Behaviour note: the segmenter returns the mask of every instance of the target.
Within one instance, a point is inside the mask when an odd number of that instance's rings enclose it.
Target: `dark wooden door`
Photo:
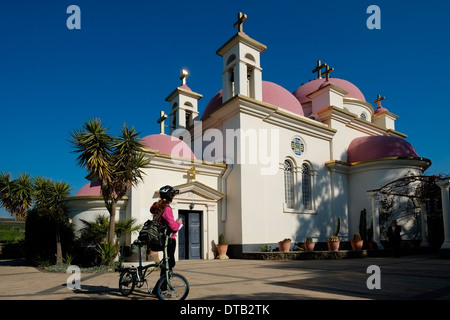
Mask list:
[[[179,256],[179,260],[190,259],[201,259],[201,217],[202,211],[179,210],[179,217],[183,219],[183,228],[179,232],[178,236]]]

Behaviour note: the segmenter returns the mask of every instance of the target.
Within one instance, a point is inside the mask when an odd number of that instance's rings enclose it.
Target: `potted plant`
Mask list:
[[[333,235],[334,236],[330,236],[327,242],[329,251],[338,251],[339,249],[340,244],[340,240],[337,236]]]
[[[351,241],[352,250],[356,251],[358,250],[362,250],[363,245],[363,241],[361,235],[358,233],[354,233],[353,238]]]
[[[217,259],[228,259],[227,253],[228,245],[228,244],[225,240],[225,238],[223,234],[220,234],[219,237],[218,243],[216,247],[217,247],[218,254]]]
[[[327,242],[328,247],[329,251],[337,251],[339,250],[340,240],[338,236],[339,230],[340,230],[341,220],[339,216],[337,222],[337,227],[335,232],[334,235],[330,236]]]
[[[312,237],[310,236],[309,236],[305,239],[304,243],[305,251],[310,252],[314,251],[315,244]]]
[[[279,248],[281,252],[286,252],[290,251],[291,241],[291,239],[287,238],[286,238],[283,240],[278,242]]]

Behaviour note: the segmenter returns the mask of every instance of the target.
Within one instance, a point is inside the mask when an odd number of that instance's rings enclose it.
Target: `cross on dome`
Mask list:
[[[334,72],[334,68],[329,68],[331,67],[327,64],[325,64],[325,68],[326,70],[322,73],[324,73],[326,77],[326,81],[329,81],[329,75],[333,70]]]
[[[334,72],[334,68],[330,68],[330,66],[326,63],[321,64],[321,60],[319,60],[318,59],[316,68],[313,71],[312,69],[312,73],[317,73],[318,76],[317,79],[321,79],[323,74],[324,75],[326,76],[326,81],[329,81],[329,72],[330,74],[333,70]],[[325,68],[325,72],[324,70],[322,74],[322,69]]]
[[[165,128],[164,122],[167,118],[168,116],[163,112],[165,111],[161,111],[160,113],[160,117],[157,121],[160,125],[160,134],[164,134],[164,126]]]
[[[313,72],[311,73],[316,73],[317,71],[318,75],[318,79],[321,79],[322,78],[321,71],[323,67],[325,67],[326,64],[321,64],[321,60],[318,60],[317,63],[317,65],[315,69],[311,71]]]
[[[377,99],[373,101],[374,103],[377,102],[379,108],[380,106],[381,108],[381,101],[385,99],[385,97],[381,97],[381,96],[379,93],[377,96]]]
[[[238,20],[234,25],[235,29],[236,27],[238,28],[238,32],[243,32],[243,22],[247,19],[247,15],[242,13],[243,12],[239,12],[238,15]]]

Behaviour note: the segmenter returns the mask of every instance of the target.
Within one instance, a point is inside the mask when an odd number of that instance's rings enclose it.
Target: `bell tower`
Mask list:
[[[182,80],[182,85],[176,88],[165,100],[170,103],[170,134],[172,134],[174,130],[179,129],[184,129],[188,130],[194,125],[194,121],[198,119],[198,102],[203,96],[200,94],[194,92],[187,86],[186,82],[186,78],[189,74],[187,70],[183,69],[181,75],[180,80]]]
[[[267,47],[246,35],[243,31],[243,22],[247,19],[247,15],[240,13],[238,15],[238,19],[234,26],[238,28],[238,32],[215,53],[223,57],[222,88],[223,92],[222,101],[223,103],[238,94],[250,97],[256,100],[262,101],[262,69],[260,65],[260,54],[267,49]]]

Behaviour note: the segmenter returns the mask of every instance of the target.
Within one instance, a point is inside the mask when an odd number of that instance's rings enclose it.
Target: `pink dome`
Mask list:
[[[101,196],[101,193],[100,182],[97,180],[90,182],[83,186],[74,196],[74,197],[93,196]]]
[[[283,109],[303,116],[304,115],[302,106],[296,98],[287,90],[281,86],[275,83],[267,81],[262,81],[262,98],[263,102],[277,106]],[[210,101],[204,111],[201,120],[205,119],[222,104],[222,90],[220,90]]]
[[[419,157],[413,146],[403,139],[398,137],[388,136],[368,136],[366,137],[360,137],[352,140],[347,150],[347,162],[349,163],[365,161],[390,157]]]
[[[163,134],[153,134],[145,137],[141,140],[144,144],[146,148],[157,150],[162,154],[169,155],[175,157],[187,158],[192,159],[196,159],[196,158],[190,147],[183,141],[174,136],[167,135]]]
[[[379,114],[385,112],[389,111],[385,108],[381,106],[380,106],[375,110],[374,114]]]
[[[328,83],[325,78],[320,79],[316,79],[302,85],[293,92],[293,94],[302,104],[306,102],[311,101],[307,96],[311,93],[323,87],[329,83],[331,83],[347,91],[349,93],[344,97],[357,99],[362,101],[366,101],[364,96],[360,90],[353,84],[346,80],[338,78],[330,78]]]
[[[187,91],[191,91],[192,92],[191,88],[189,87],[185,84],[182,85],[177,88],[182,89],[183,89]]]

